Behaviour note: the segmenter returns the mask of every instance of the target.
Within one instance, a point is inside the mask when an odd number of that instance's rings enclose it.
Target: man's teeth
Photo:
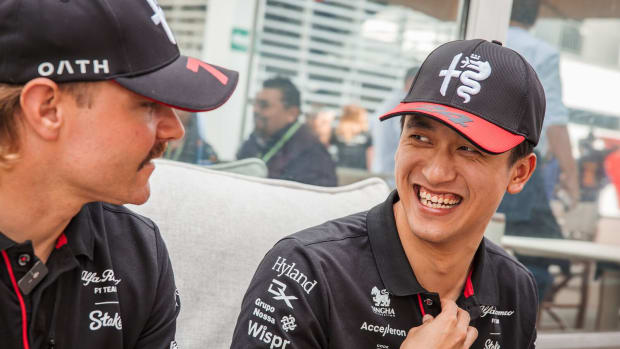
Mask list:
[[[424,189],[420,189],[419,196],[422,204],[428,207],[433,208],[450,208],[461,202],[460,198],[458,198],[451,194],[443,194],[439,195],[426,192]]]

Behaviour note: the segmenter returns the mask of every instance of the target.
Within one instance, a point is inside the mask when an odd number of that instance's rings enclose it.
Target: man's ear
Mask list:
[[[507,192],[511,194],[516,194],[522,191],[523,188],[532,175],[536,167],[537,160],[536,154],[532,153],[516,161],[512,166],[510,170],[510,181],[507,187]]]
[[[51,80],[46,78],[37,78],[30,81],[23,87],[20,99],[21,110],[23,121],[40,137],[46,140],[54,140],[58,137],[63,120],[60,106],[61,92],[57,84]]]

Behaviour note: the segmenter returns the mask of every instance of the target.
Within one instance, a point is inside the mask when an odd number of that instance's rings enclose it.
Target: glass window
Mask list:
[[[539,190],[528,190],[507,200],[518,201],[520,210],[506,210],[506,234],[584,240],[602,244],[620,244],[617,226],[620,219],[617,194],[620,187],[620,128],[620,99],[615,86],[620,80],[620,3],[616,1],[599,2],[543,0],[514,0],[506,45],[521,53],[534,66],[545,89],[547,104],[543,133],[538,148],[539,166],[528,186],[538,186]],[[610,285],[619,281],[618,264],[608,263],[594,263],[601,254],[601,245],[592,245],[584,258],[553,259],[550,255],[519,258],[534,274],[539,286],[539,292],[544,298],[542,316],[539,325],[542,331],[560,328],[598,330],[618,329],[618,308],[620,293]],[[568,276],[572,277],[571,281],[557,293],[553,287]],[[558,307],[557,304],[575,304],[575,307]],[[519,216],[528,217],[528,221],[519,220]]]
[[[266,164],[269,177],[285,179],[324,186],[340,185],[378,174],[390,180],[398,135],[398,120],[390,120],[391,124],[378,126],[377,115],[396,105],[404,97],[406,85],[415,73],[415,67],[440,43],[464,37],[463,15],[464,1],[381,1],[377,0],[355,1],[333,0],[258,0],[254,15],[254,27],[246,30],[237,26],[232,29],[231,50],[245,55],[248,68],[242,75],[245,86],[236,92],[244,94],[234,115],[226,115],[227,122],[194,122],[200,129],[199,136],[218,154],[216,161],[224,162],[256,157]],[[196,37],[201,36],[212,3],[195,10],[196,0],[161,0],[162,7],[167,7],[167,17],[173,17],[169,22],[177,36],[183,53],[190,54]],[[219,133],[239,134],[238,139],[218,138]],[[231,119],[237,120],[238,129],[231,133]],[[193,21],[200,16],[204,17],[202,27]],[[248,40],[248,31],[253,33],[253,40]]]

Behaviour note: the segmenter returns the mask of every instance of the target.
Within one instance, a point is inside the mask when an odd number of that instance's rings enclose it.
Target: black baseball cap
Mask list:
[[[437,119],[455,130],[482,150],[494,154],[506,152],[524,141],[528,141],[535,146],[539,140],[545,112],[545,97],[543,88],[534,70],[522,56],[497,41],[490,42],[481,39],[452,41],[437,47],[424,61],[405,99],[391,111],[381,116],[380,121],[399,115],[420,113]]]
[[[45,77],[57,82],[69,82],[113,80],[131,91],[171,107],[192,111],[205,111],[215,109],[224,103],[233,92],[238,81],[238,73],[221,67],[209,64],[198,59],[180,55],[175,39],[156,0],[0,0],[0,82],[10,84],[24,84],[37,77]]]

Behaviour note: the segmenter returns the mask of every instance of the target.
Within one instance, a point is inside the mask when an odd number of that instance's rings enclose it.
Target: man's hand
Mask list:
[[[421,326],[415,327],[409,330],[407,337],[401,345],[400,349],[465,349],[470,348],[477,337],[478,333],[477,329],[469,325],[470,319],[469,313],[458,307],[453,300],[442,301],[442,311],[435,319],[430,315],[425,315]]]

